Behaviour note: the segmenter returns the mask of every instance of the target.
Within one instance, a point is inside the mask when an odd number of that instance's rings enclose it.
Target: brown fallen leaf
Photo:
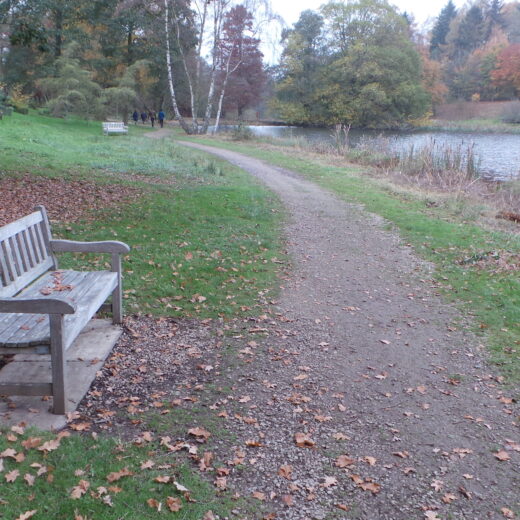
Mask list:
[[[154,467],[155,465],[155,464],[152,460],[148,460],[142,463],[141,464],[140,469],[150,469]]]
[[[154,481],[160,483],[168,483],[171,481],[171,477],[169,476],[158,476],[154,478]]]
[[[117,472],[113,472],[111,473],[106,477],[109,482],[113,482],[117,481],[126,476],[131,476],[135,474],[127,468],[125,468]]]
[[[381,487],[380,484],[378,484],[374,482],[364,482],[360,484],[359,485],[360,488],[366,491],[370,491],[374,494],[380,493],[379,492]]]
[[[200,427],[195,427],[197,428],[192,428],[188,430],[188,434],[195,436],[199,442],[205,442],[211,435],[211,433],[206,430],[205,429]]]
[[[153,498],[151,498],[146,501],[146,502],[150,508],[157,509],[155,510],[160,511],[162,507],[162,505],[160,502]]]
[[[355,459],[352,458],[346,455],[341,455],[336,459],[335,464],[336,466],[341,468],[345,468],[352,465],[356,463]]]
[[[217,477],[214,483],[217,488],[218,489],[225,490],[227,487],[227,478],[224,476],[220,477]]]
[[[282,502],[288,507],[292,507],[294,504],[293,496],[291,495],[283,495],[282,498]]]
[[[494,455],[498,460],[502,461],[506,461],[510,460],[511,457],[510,456],[505,450],[501,450],[494,454]]]
[[[36,514],[37,510],[30,510],[32,511],[28,511],[20,515],[16,520],[27,520],[32,517]]]
[[[301,447],[307,447],[309,448],[314,446],[315,445],[315,441],[313,441],[309,435],[305,433],[296,433],[294,437],[296,445],[296,446]]]
[[[293,467],[290,465],[282,465],[279,469],[278,471],[278,475],[288,480],[291,480],[292,476]]]
[[[182,507],[182,503],[180,499],[169,496],[166,499],[166,504],[169,510],[173,512],[178,512]]]
[[[20,474],[19,470],[15,469],[15,470],[5,474],[5,478],[6,482],[11,483],[15,481],[17,481],[16,480]]]
[[[82,497],[86,493],[90,486],[89,482],[84,480],[80,480],[77,486],[73,487],[73,488],[70,494],[70,498],[76,500]]]
[[[336,507],[344,511],[349,511],[350,507],[346,505],[341,503],[337,503],[339,504],[335,504],[335,508]]]
[[[266,495],[264,493],[257,491],[256,491],[252,493],[253,498],[255,498],[258,500],[263,501],[266,499]]]
[[[515,513],[511,510],[507,508],[504,507],[500,509],[500,510],[503,516],[508,519],[514,519],[515,517]]]
[[[322,484],[320,484],[321,487],[328,488],[334,486],[338,484],[337,478],[335,477],[329,476],[325,476],[324,481]]]
[[[445,503],[449,504],[455,500],[457,500],[457,496],[451,493],[447,493],[442,497],[442,501]]]

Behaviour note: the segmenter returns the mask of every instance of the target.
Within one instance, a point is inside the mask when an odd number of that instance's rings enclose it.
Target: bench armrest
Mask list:
[[[51,240],[50,243],[51,250],[54,252],[74,252],[81,253],[85,252],[100,253],[123,254],[130,252],[130,247],[126,244],[122,242],[116,241],[83,242],[67,240]]]
[[[45,298],[2,298],[0,301],[0,313],[17,313],[40,314],[72,314],[76,312],[76,306],[72,303],[67,302],[59,299]]]

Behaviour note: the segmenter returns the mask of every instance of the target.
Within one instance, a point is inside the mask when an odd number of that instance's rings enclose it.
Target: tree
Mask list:
[[[63,117],[73,113],[87,118],[92,117],[98,117],[102,116],[101,91],[100,85],[91,80],[91,74],[80,67],[79,60],[74,57],[78,51],[78,45],[74,41],[65,48],[62,56],[55,61],[55,75],[39,80],[38,84],[47,100],[47,107],[53,116]]]
[[[516,43],[510,45],[501,51],[498,56],[496,69],[492,71],[491,78],[496,85],[510,88],[517,97],[520,93],[520,43]]]
[[[461,64],[466,60],[470,53],[482,45],[485,41],[485,27],[482,9],[477,5],[473,5],[468,10],[465,15],[461,18],[460,22],[453,36],[450,58],[451,57],[456,63]]]
[[[279,105],[282,115],[294,122],[313,124],[328,124],[343,123],[366,127],[384,127],[395,126],[422,115],[429,107],[429,99],[421,84],[421,59],[411,40],[408,25],[402,16],[384,0],[358,0],[351,3],[332,2],[321,8],[325,26],[319,37],[323,43],[312,75],[305,75],[303,58],[311,55],[309,47],[301,37],[293,40],[294,49],[290,54],[291,74],[286,73],[282,80],[279,92]],[[288,94],[292,97],[286,100],[280,94]]]
[[[232,8],[227,14],[224,22],[222,38],[219,45],[220,65],[218,82],[220,91],[215,127],[215,132],[218,128],[223,102],[227,94],[226,104],[228,108],[232,106],[237,108],[239,117],[241,117],[244,109],[259,100],[261,91],[265,81],[262,60],[263,55],[258,48],[260,40],[254,37],[253,28],[253,16],[242,4]]]
[[[442,48],[446,43],[446,38],[450,30],[451,21],[456,17],[456,9],[452,1],[450,0],[441,11],[437,18],[432,30],[430,44],[430,54],[432,58],[439,59],[442,52]]]
[[[320,14],[310,10],[301,12],[298,22],[294,24],[293,29],[285,32],[284,37],[285,46],[282,54],[279,73],[280,78],[276,86],[276,97],[272,103],[274,110],[279,112],[285,120],[300,124],[309,124],[313,121],[323,119],[319,113],[321,108],[315,101],[314,97],[320,81],[320,71],[325,63],[321,45],[324,20]]]

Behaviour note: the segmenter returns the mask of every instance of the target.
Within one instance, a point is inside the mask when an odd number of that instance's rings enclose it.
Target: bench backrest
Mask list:
[[[123,129],[125,125],[124,124],[123,122],[103,122],[102,124],[104,129],[119,129],[119,128]]]
[[[55,258],[51,252],[49,244],[50,238],[50,227],[45,210],[41,205],[35,212],[0,228],[0,297],[9,297],[14,295],[44,273],[50,269],[56,268]]]

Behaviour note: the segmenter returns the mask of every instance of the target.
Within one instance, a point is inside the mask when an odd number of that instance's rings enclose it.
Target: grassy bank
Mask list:
[[[456,121],[440,120],[431,119],[427,124],[417,127],[418,130],[425,131],[467,132],[468,133],[497,133],[520,134],[520,125],[507,123],[503,122],[499,119],[488,119],[481,118],[477,119],[472,119]]]
[[[16,195],[1,187],[16,178],[25,179],[30,205],[44,203],[47,196],[64,204],[66,220],[57,215],[53,223],[56,236],[80,240],[118,239],[127,242],[133,249],[124,261],[125,312],[147,313],[159,316],[191,316],[199,318],[230,317],[252,313],[257,314],[259,293],[276,293],[276,269],[283,254],[280,249],[278,201],[251,177],[226,163],[176,145],[170,140],[156,140],[143,137],[143,128],[130,126],[129,136],[103,137],[99,123],[15,115],[0,121],[0,205],[16,207]],[[202,479],[186,457],[165,447],[158,436],[131,443],[105,436],[91,436],[80,433],[67,437],[15,428],[0,434],[0,450],[5,480],[0,493],[2,519],[26,518],[86,519],[153,518],[162,517],[200,520],[209,511],[226,518],[237,502],[231,503],[228,494]],[[182,410],[175,408],[167,415],[157,414],[150,423],[144,416],[136,428],[136,435],[148,430],[165,431]],[[107,257],[62,257],[61,267],[105,265]],[[101,200],[96,212],[85,206],[88,196],[80,190],[91,191],[94,184]],[[132,188],[133,195],[126,203],[113,205],[109,194]],[[58,180],[63,193],[47,193],[46,182]],[[208,478],[215,479],[216,469],[208,472]]]
[[[458,304],[465,314],[472,317],[474,331],[489,348],[492,361],[497,364],[510,382],[520,382],[520,282],[518,276],[520,265],[520,235],[485,229],[473,220],[479,211],[468,208],[460,198],[447,199],[444,204],[437,204],[431,194],[404,189],[391,183],[388,179],[366,174],[366,167],[349,164],[340,164],[341,158],[313,155],[306,156],[303,151],[269,145],[258,146],[247,142],[239,143],[208,138],[196,141],[242,152],[303,174],[307,178],[336,193],[346,200],[363,204],[368,211],[381,215],[395,226],[405,242],[411,244],[420,257],[436,264],[435,278],[439,288],[445,298]]]

